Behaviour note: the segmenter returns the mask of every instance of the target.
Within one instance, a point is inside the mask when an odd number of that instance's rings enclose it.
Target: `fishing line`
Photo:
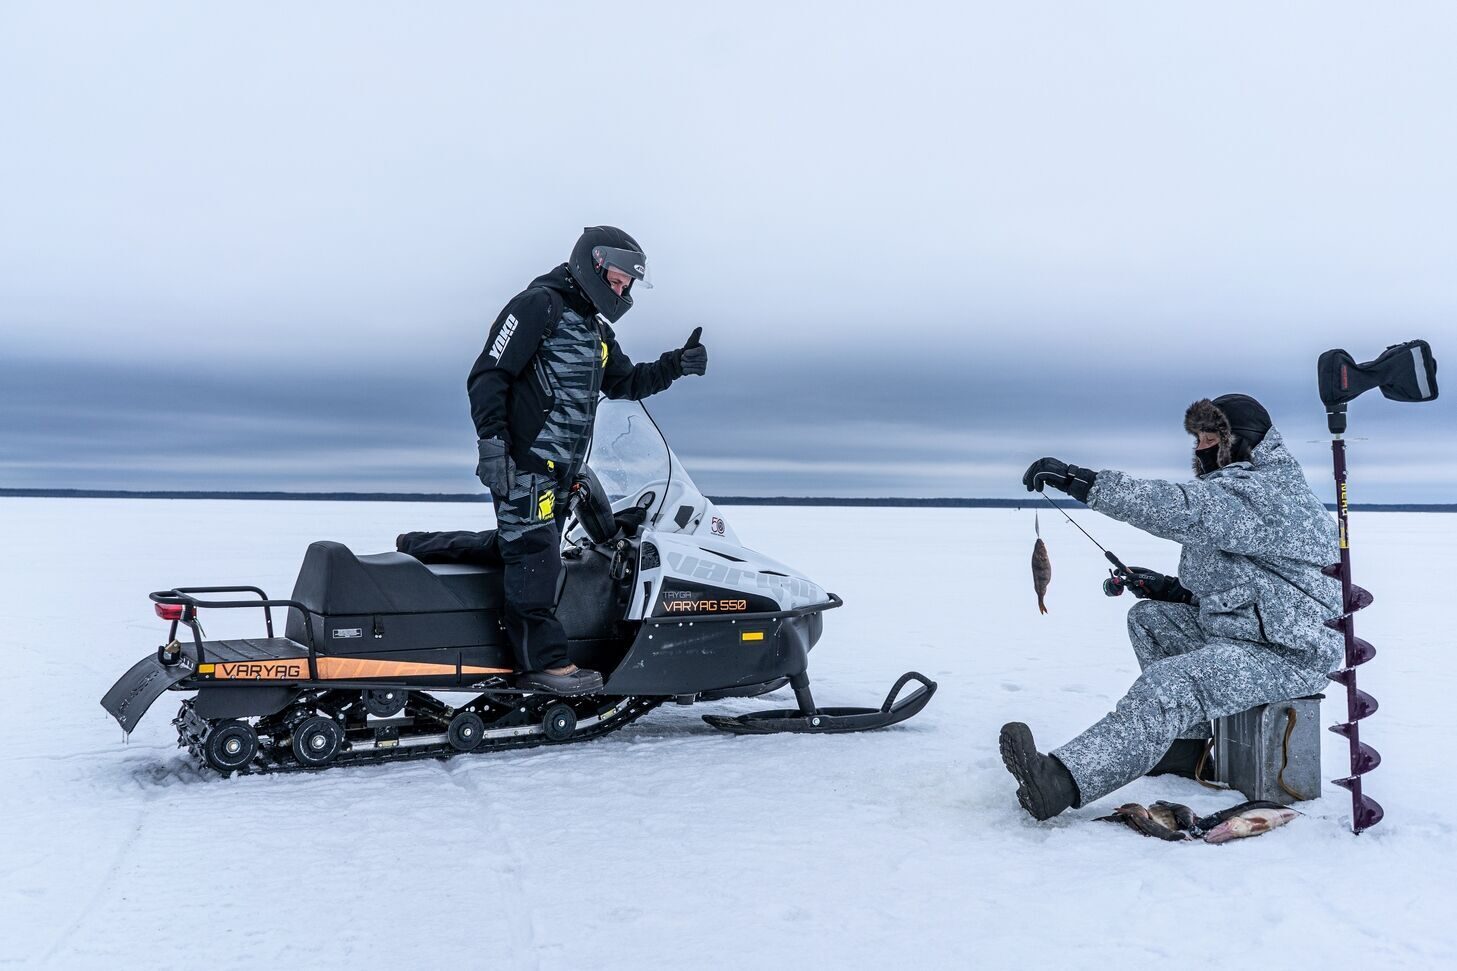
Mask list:
[[[1044,492],[1038,492],[1042,497],[1059,512],[1103,552],[1105,556],[1121,570],[1126,569],[1119,559],[1104,547],[1059,506]]]

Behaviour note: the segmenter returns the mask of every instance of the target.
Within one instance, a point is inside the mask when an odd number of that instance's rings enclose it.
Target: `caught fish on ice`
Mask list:
[[[1213,844],[1218,844],[1241,838],[1257,836],[1287,823],[1301,814],[1295,810],[1269,802],[1253,802],[1244,804],[1200,820],[1204,841]],[[1220,821],[1210,825],[1217,816]]]
[[[1292,809],[1267,801],[1246,802],[1199,818],[1186,806],[1159,800],[1148,808],[1134,802],[1117,807],[1112,813],[1097,820],[1124,824],[1142,835],[1168,841],[1183,841],[1200,839],[1211,844],[1221,844],[1235,839],[1257,836],[1283,825],[1302,814]]]
[[[1040,537],[1040,522],[1035,518],[1034,527],[1038,537],[1035,543],[1031,563],[1034,589],[1037,595],[1040,612],[1044,614],[1048,613],[1045,603],[1044,597],[1050,583],[1052,572],[1048,551],[1044,542]]]

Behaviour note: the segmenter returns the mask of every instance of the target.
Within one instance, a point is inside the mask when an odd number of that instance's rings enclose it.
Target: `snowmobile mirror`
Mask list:
[[[1377,359],[1360,364],[1344,349],[1328,350],[1320,356],[1317,367],[1320,396],[1327,409],[1331,434],[1344,434],[1346,404],[1368,390],[1378,387],[1387,399],[1405,402],[1433,401],[1438,395],[1436,376],[1437,365],[1428,343],[1422,339],[1389,346]]]

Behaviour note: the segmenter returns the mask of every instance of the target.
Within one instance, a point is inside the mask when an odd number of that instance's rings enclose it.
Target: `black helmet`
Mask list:
[[[615,323],[633,304],[631,291],[635,283],[629,283],[620,297],[606,283],[607,267],[616,268],[650,289],[652,285],[648,278],[646,258],[641,246],[624,231],[610,226],[586,227],[573,249],[568,265],[569,271],[598,312],[611,323]]]

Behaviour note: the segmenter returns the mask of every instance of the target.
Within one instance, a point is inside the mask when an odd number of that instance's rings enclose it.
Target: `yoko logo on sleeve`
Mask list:
[[[508,314],[496,339],[491,346],[490,355],[498,363],[518,325],[516,318]]]

